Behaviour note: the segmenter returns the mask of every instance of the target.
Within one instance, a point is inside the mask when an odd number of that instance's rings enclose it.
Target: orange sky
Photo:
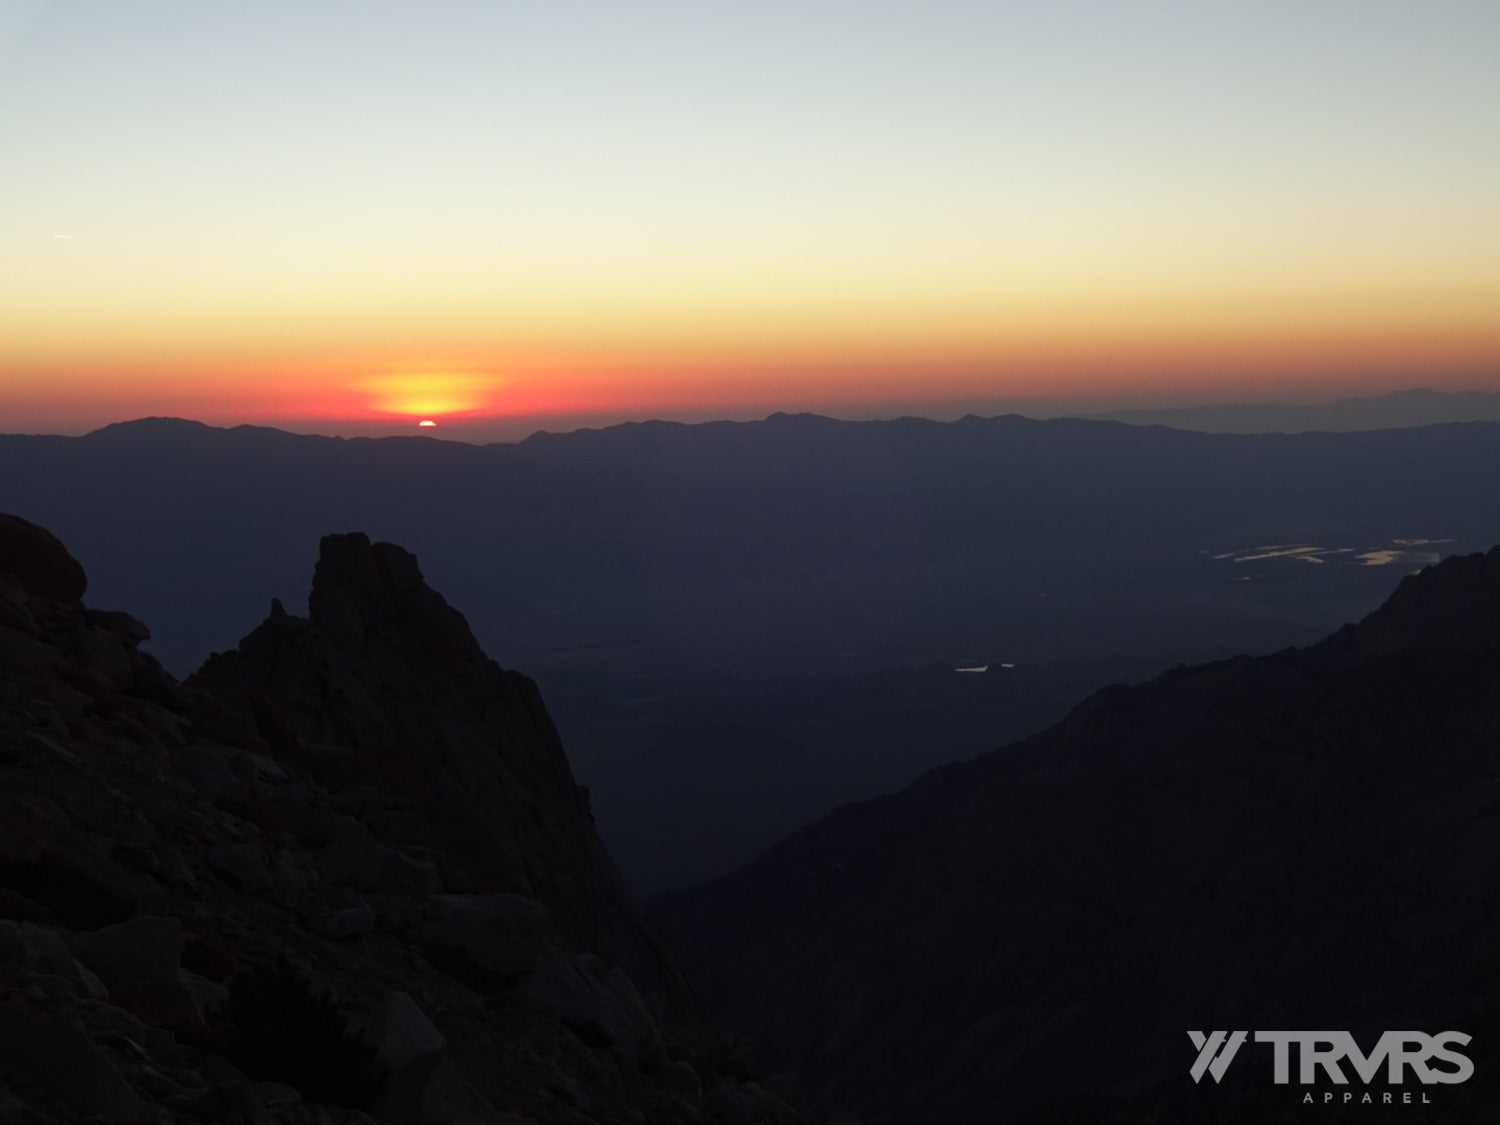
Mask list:
[[[324,340],[233,341],[233,328],[183,338],[132,338],[125,326],[96,345],[39,346],[11,363],[4,400],[34,427],[77,430],[129,417],[170,413],[217,423],[336,424],[340,432],[407,420],[547,417],[756,416],[778,408],[878,414],[883,403],[930,403],[937,416],[946,402],[1074,401],[1091,406],[1255,399],[1318,399],[1422,385],[1441,389],[1500,388],[1500,306],[1460,291],[1423,300],[1402,292],[1336,300],[1124,302],[1036,310],[1031,317],[960,318],[930,309],[931,322],[897,309],[841,310],[841,318],[787,318],[768,330],[700,320],[674,335],[669,319],[655,334],[604,332],[593,349],[545,339],[515,350],[479,338],[443,349],[369,337],[337,349]]]
[[[1109,9],[1070,0],[1042,7],[957,1],[937,18],[930,7],[897,1],[859,12],[836,0],[729,10],[658,0],[635,12],[517,12],[443,1],[418,11],[372,8],[358,22],[281,0],[237,10],[146,0],[126,6],[87,1],[0,7],[0,431],[74,431],[150,413],[369,433],[431,415],[440,421],[752,416],[783,408],[875,415],[886,405],[1035,402],[1110,405],[1331,397],[1412,387],[1500,389],[1500,7],[1448,0],[1412,7],[1330,0],[1314,9],[1273,0],[1238,11],[1160,0]]]

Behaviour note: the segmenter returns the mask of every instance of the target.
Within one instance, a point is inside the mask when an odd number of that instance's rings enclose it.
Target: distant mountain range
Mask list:
[[[1091,417],[1140,425],[1158,425],[1211,433],[1267,433],[1340,432],[1420,426],[1454,422],[1500,421],[1500,393],[1478,391],[1442,392],[1420,388],[1373,396],[1356,396],[1320,404],[1284,403],[1239,403],[1163,409],[1129,409],[1101,413]]]
[[[179,675],[236,643],[274,595],[298,610],[314,543],[331,530],[357,529],[406,546],[467,614],[485,648],[540,680],[616,854],[639,885],[655,891],[719,874],[836,803],[890,790],[929,768],[1035,732],[1105,682],[1143,678],[1176,663],[1305,643],[1376,606],[1397,573],[1500,540],[1500,423],[1480,422],[1360,433],[1221,435],[1075,419],[979,418],[846,423],[812,415],[777,415],[757,423],[638,423],[482,447],[417,437],[349,440],[155,418],[119,424],[82,437],[0,436],[0,505],[57,531],[88,568],[98,598],[152,622],[151,650]],[[675,845],[686,831],[701,832],[693,850]]]
[[[226,430],[168,418],[122,423],[79,438],[0,436],[0,500],[66,533],[106,594],[157,621],[156,652],[180,672],[234,640],[270,590],[292,594],[306,565],[306,544],[328,527],[371,527],[412,547],[471,606],[481,638],[535,667],[668,669],[724,672],[865,670],[992,656],[1005,663],[1150,654],[1167,660],[1312,638],[1356,604],[1373,605],[1383,579],[1361,585],[1361,553],[1400,546],[1395,540],[1442,540],[1439,551],[1465,550],[1500,534],[1500,517],[1478,498],[1500,480],[1500,422],[1344,434],[1211,435],[1075,419],[977,418],[848,423],[810,415],[776,415],[760,423],[637,423],[481,447],[422,438],[334,439],[245,426]],[[1347,553],[1323,557],[1351,601],[1307,616],[1253,584],[1227,585],[1260,569],[1214,557],[1248,558],[1259,546],[1303,544]],[[1198,601],[1197,620],[1172,608],[1181,597]]]
[[[1261,1123],[1318,1119],[1487,1121],[1500,1100],[1500,762],[1500,546],[1408,576],[1376,612],[1313,647],[1176,669],[1142,686],[1105,689],[1042,734],[973,761],[936,770],[895,795],[845,807],[800,831],[739,872],[652,904],[710,1005],[873,1125],[987,1125],[991,1122]],[[1193,1029],[1347,1029],[1368,1052],[1386,1029],[1469,1034],[1475,1077],[1459,1085],[1346,1080],[1274,1084],[1269,1046],[1248,1046],[1223,1081],[1190,1078]],[[1431,1100],[1416,1118],[1400,1105],[1403,1089]],[[1340,1103],[1374,1089],[1375,1106]]]

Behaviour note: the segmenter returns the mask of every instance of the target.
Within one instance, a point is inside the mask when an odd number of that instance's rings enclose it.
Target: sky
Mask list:
[[[73,432],[148,414],[358,433],[436,421],[456,432],[633,417],[748,417],[788,408],[864,417],[894,411],[952,414],[987,403],[1122,405],[1332,397],[1415,386],[1500,390],[1500,4],[1490,0],[947,0],[525,0],[262,0],[246,5],[189,0],[0,0],[0,432]]]

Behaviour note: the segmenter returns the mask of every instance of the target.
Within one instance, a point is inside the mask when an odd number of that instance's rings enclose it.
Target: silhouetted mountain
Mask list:
[[[898,787],[925,769],[1033,733],[1107,681],[1148,677],[1176,663],[1307,643],[1378,605],[1391,574],[1500,540],[1500,424],[1482,423],[1354,434],[1210,435],[1102,422],[1009,417],[850,423],[809,415],[777,415],[759,423],[640,423],[479,447],[418,437],[346,440],[149,418],[78,438],[0,437],[0,503],[56,529],[90,569],[93,596],[153,622],[152,652],[182,675],[211,650],[231,647],[273,594],[296,609],[317,540],[329,527],[358,527],[417,551],[433,581],[465,607],[483,645],[542,682],[607,835],[638,884],[658,889],[722,872],[834,804]],[[645,780],[625,763],[697,743],[697,763]],[[690,825],[714,830],[698,849],[675,848],[671,836]]]
[[[1500,393],[1476,391],[1444,392],[1418,388],[1375,396],[1356,396],[1318,404],[1292,403],[1232,403],[1182,408],[1118,410],[1101,414],[1096,418],[1140,425],[1159,425],[1195,431],[1222,433],[1267,433],[1340,432],[1422,426],[1455,422],[1500,421]]]
[[[214,655],[186,686],[210,688],[208,723],[256,724],[258,707],[277,733],[289,732],[285,752],[324,784],[396,795],[430,827],[406,842],[436,845],[459,871],[453,878],[478,890],[535,896],[580,946],[626,967],[640,983],[663,997],[678,1020],[691,1018],[688,990],[641,916],[640,908],[595,833],[586,791],[575,785],[565,753],[534,682],[485,657],[463,618],[423,582],[414,557],[398,547],[356,534],[324,538],[305,620],[287,614],[280,606],[233,651]]]
[[[19,1123],[283,1122],[436,1125],[772,1120],[809,1125],[792,1075],[767,1075],[701,1021],[692,994],[609,858],[534,683],[484,656],[463,618],[426,584],[411,554],[356,534],[324,538],[307,619],[289,616],[275,603],[269,620],[183,685],[138,648],[150,633],[131,616],[83,607],[84,571],[51,533],[18,517],[0,516],[0,1120]]]
[[[1321,647],[1329,651],[1349,650],[1361,656],[1385,655],[1410,650],[1485,651],[1500,645],[1500,550],[1486,553],[1452,557],[1435,567],[1428,568],[1404,579],[1390,598],[1357,625],[1344,628]]]
[[[1105,689],[1041,735],[967,763],[937,769],[898,794],[839,809],[730,876],[653,902],[668,934],[705,990],[706,1003],[874,1123],[1302,1121],[1304,1086],[1272,1084],[1268,1057],[1235,1064],[1223,1083],[1192,1081],[1190,1029],[1349,1029],[1367,1050],[1384,1030],[1466,1031],[1477,1076],[1462,1086],[1405,1086],[1433,1100],[1416,1120],[1485,1120],[1500,1101],[1500,896],[1500,821],[1500,547],[1485,554],[1452,559],[1406,579],[1379,610],[1314,647],[1173,670],[1143,686]],[[1398,1086],[1395,1109],[1321,1104],[1326,1078],[1315,1094],[1330,1120],[1403,1120]]]

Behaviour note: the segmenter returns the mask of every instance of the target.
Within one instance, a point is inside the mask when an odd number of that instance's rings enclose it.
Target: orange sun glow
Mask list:
[[[361,381],[356,386],[366,397],[371,409],[379,413],[415,416],[423,420],[419,424],[425,426],[436,426],[435,417],[481,411],[489,406],[495,380],[490,377],[467,374],[443,373],[417,373],[376,376]]]

